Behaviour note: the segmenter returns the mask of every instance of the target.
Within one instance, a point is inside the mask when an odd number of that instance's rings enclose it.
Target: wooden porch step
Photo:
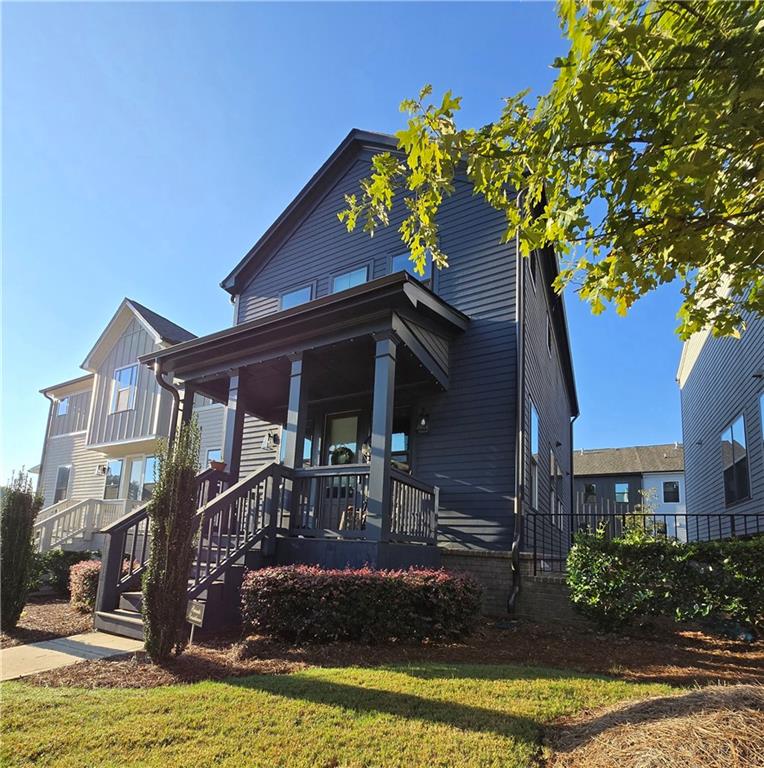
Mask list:
[[[135,611],[119,608],[112,611],[97,611],[95,614],[94,625],[97,630],[112,634],[129,637],[140,640],[143,640],[143,621],[141,615]]]

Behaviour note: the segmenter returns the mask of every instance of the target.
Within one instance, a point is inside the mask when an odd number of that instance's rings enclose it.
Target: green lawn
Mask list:
[[[2,766],[193,766],[341,768],[347,766],[500,766],[526,768],[538,752],[542,724],[557,717],[589,707],[669,692],[667,686],[634,684],[566,672],[509,666],[432,664],[376,668],[311,669],[284,676],[262,676],[144,690],[40,689],[17,682],[2,685],[2,735],[0,751]]]

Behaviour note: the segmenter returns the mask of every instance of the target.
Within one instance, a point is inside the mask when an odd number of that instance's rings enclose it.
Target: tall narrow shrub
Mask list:
[[[148,509],[151,538],[148,564],[143,583],[143,603],[145,646],[150,657],[156,661],[166,660],[174,652],[180,654],[187,643],[185,621],[188,579],[193,557],[193,542],[196,531],[195,519],[196,509],[195,476],[198,470],[198,459],[200,444],[200,433],[196,420],[181,425],[171,446],[162,445],[158,453],[156,485]]]
[[[34,492],[29,475],[22,471],[17,475],[13,475],[9,484],[0,489],[0,628],[4,631],[12,630],[16,625],[23,610],[34,574],[34,552],[32,538],[34,521],[43,504],[43,498]]]

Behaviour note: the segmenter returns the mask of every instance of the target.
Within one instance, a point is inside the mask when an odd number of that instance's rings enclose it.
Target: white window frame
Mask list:
[[[625,482],[622,481],[618,482],[614,482],[614,501],[617,503],[630,503],[629,485],[628,481]],[[620,500],[618,499],[619,491],[619,486],[625,486],[625,492],[619,492],[621,493],[625,493],[626,498]]]
[[[112,377],[112,387],[109,413],[111,414],[133,410],[135,406],[136,395],[138,382],[138,376],[139,372],[137,363],[132,364],[115,368]],[[133,382],[126,387],[119,386],[117,377],[120,372],[131,369],[135,370]],[[120,393],[128,390],[128,402],[126,407],[119,408],[119,401]]]
[[[56,475],[54,483],[54,494],[53,498],[55,503],[69,498],[70,488],[71,490],[72,472],[72,464],[57,465]],[[61,469],[67,469],[68,471],[66,488],[63,497],[57,500],[59,474]]]
[[[217,447],[215,448],[211,448],[206,451],[206,467],[212,459],[211,460],[210,453],[216,452],[220,455],[214,461],[222,461],[222,448]]]
[[[56,413],[57,417],[62,417],[68,415],[69,405],[69,396],[66,396],[58,400],[57,407],[57,411]]]

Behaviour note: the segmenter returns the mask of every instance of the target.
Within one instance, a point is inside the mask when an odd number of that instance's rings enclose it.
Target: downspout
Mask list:
[[[524,350],[525,318],[524,286],[525,276],[523,258],[520,251],[519,228],[515,235],[516,252],[516,343],[518,366],[517,365],[516,408],[515,483],[513,541],[511,549],[512,589],[507,602],[507,611],[512,615],[515,611],[517,598],[521,586],[520,557],[524,488],[523,476],[524,468],[525,360]],[[517,205],[520,206],[522,191],[517,194]]]
[[[170,393],[173,399],[173,404],[171,414],[168,441],[168,451],[174,440],[177,426],[177,422],[180,405],[180,396],[178,390],[173,386],[169,384],[164,380],[163,375],[159,361],[155,361],[154,366],[154,373],[159,386]]]
[[[52,421],[52,416],[55,400],[47,392],[43,392],[43,394],[50,403],[45,435],[41,456],[40,465],[40,470],[37,482],[36,493],[40,494],[43,478],[45,457],[47,450],[47,444],[50,434],[50,429]]]

